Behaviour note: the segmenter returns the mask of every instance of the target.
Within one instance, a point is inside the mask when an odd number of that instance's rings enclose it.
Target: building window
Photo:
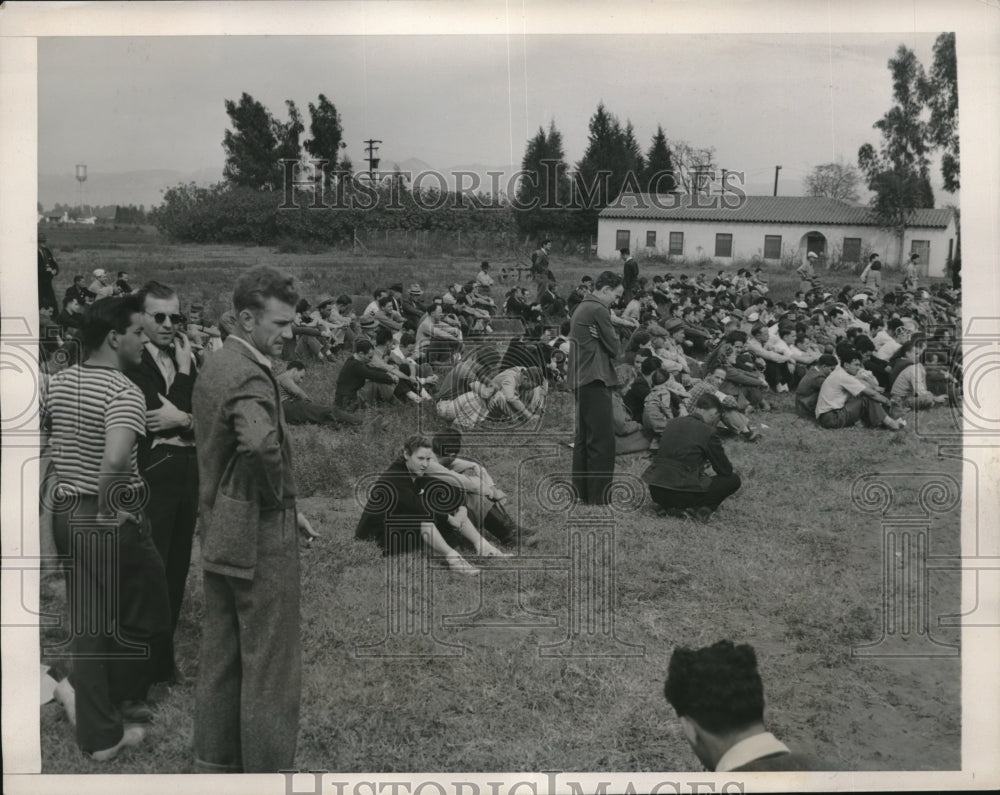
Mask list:
[[[656,248],[656,231],[647,231],[646,236],[646,248]]]
[[[726,234],[720,233],[716,235],[715,252],[715,257],[732,257],[732,234]]]
[[[764,259],[780,260],[781,256],[781,241],[782,239],[780,235],[765,235],[764,240],[764,248],[763,255]]]
[[[630,230],[617,230],[616,235],[616,250],[628,249],[630,250]]]
[[[684,241],[684,232],[669,232],[669,255],[683,255]]]
[[[853,238],[845,237],[843,242],[842,255],[842,261],[850,263],[855,263],[860,262],[861,256],[861,238]]]

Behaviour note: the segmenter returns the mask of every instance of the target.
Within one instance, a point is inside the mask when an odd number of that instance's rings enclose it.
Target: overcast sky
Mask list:
[[[563,135],[567,159],[572,165],[585,151],[588,120],[600,100],[623,121],[630,118],[645,150],[659,122],[669,138],[716,148],[719,167],[746,172],[748,181],[769,183],[779,163],[784,186],[799,183],[813,165],[841,158],[854,164],[859,145],[880,140],[871,125],[891,106],[891,83],[887,62],[902,42],[929,68],[935,34],[806,35],[424,36],[73,38],[38,40],[39,172],[49,174],[72,173],[75,163],[86,163],[92,173],[155,169],[194,170],[223,167],[222,135],[228,124],[223,102],[247,92],[285,119],[284,99],[295,100],[308,123],[307,104],[324,92],[341,113],[348,156],[361,168],[364,138],[383,139],[381,154],[386,161],[419,158],[436,167],[476,163],[500,166],[520,162],[527,138],[552,119]]]

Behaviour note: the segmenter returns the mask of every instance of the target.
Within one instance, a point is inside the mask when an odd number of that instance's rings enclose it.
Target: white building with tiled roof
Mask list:
[[[617,258],[620,248],[629,248],[633,254],[647,253],[694,261],[711,261],[719,266],[756,261],[766,265],[802,261],[809,252],[816,252],[824,263],[839,265],[867,262],[869,253],[878,253],[886,264],[899,265],[914,251],[920,254],[919,268],[922,276],[943,277],[955,251],[957,240],[955,213],[950,209],[913,209],[901,242],[897,232],[881,227],[869,208],[830,198],[749,196],[728,193],[708,196],[625,194],[599,214],[597,254],[602,258]]]

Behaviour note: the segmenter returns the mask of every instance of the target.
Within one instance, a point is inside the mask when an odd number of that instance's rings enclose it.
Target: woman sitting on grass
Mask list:
[[[468,575],[478,575],[480,570],[466,561],[452,545],[464,539],[472,544],[476,555],[507,557],[480,534],[469,518],[466,506],[464,489],[456,482],[450,482],[442,475],[428,476],[428,469],[436,459],[430,439],[415,434],[407,439],[400,455],[376,481],[355,532],[355,538],[375,540],[386,555],[414,550],[420,541],[429,545],[435,555],[444,557],[451,570]]]

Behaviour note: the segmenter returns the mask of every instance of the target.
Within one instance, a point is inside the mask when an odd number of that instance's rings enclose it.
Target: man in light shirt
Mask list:
[[[820,770],[829,769],[815,758],[792,751],[766,729],[763,718],[764,694],[754,649],[748,644],[735,645],[730,640],[722,640],[712,645],[698,649],[678,648],[672,653],[663,695],[678,714],[683,734],[706,769],[713,772]]]
[[[823,382],[816,405],[816,416],[821,426],[828,429],[838,429],[854,425],[859,419],[869,427],[876,428],[882,426],[898,431],[905,427],[905,421],[892,418],[884,407],[889,405],[891,401],[870,384],[858,377],[862,370],[861,355],[850,346],[840,345],[837,350],[840,363]]]

